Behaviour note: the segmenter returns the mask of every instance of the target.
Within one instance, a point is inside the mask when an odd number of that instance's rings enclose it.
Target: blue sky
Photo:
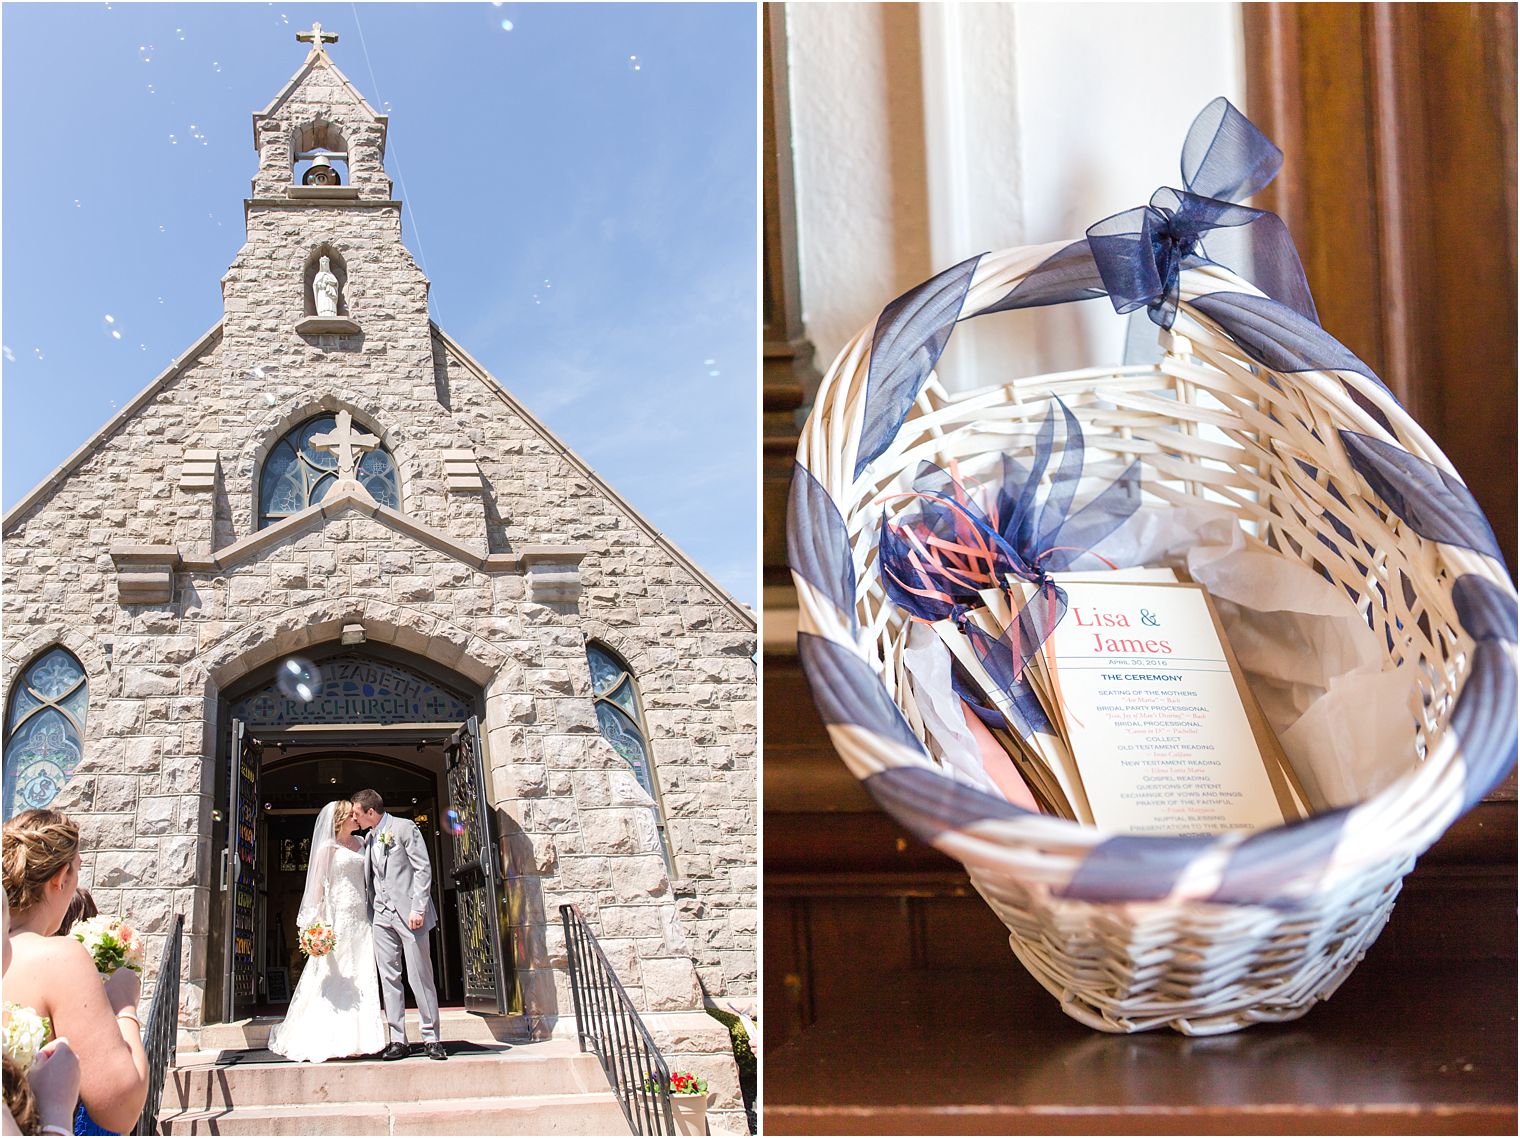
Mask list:
[[[6,3],[0,11],[0,162],[0,338],[3,342],[3,499],[7,510],[220,317],[220,280],[244,239],[242,208],[256,165],[250,120],[297,70],[308,48],[293,37],[316,21],[342,36],[331,56],[377,110],[391,115],[387,168],[405,209],[404,238],[432,282],[433,317],[630,501],[741,600],[756,604],[757,398],[756,223],[756,14],[750,4],[113,4]]]

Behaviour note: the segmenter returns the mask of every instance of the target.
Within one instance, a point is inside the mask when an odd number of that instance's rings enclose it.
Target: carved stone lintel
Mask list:
[[[118,599],[121,604],[162,604],[171,601],[174,571],[182,561],[177,545],[151,545],[118,543],[111,546],[109,552],[117,571]]]

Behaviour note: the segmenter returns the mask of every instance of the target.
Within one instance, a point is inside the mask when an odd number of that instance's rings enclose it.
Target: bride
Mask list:
[[[298,931],[319,918],[333,926],[336,944],[328,955],[308,958],[284,1020],[271,1030],[268,1049],[296,1062],[320,1062],[334,1057],[366,1056],[383,1050],[389,1034],[382,1008],[368,907],[365,852],[354,832],[359,828],[350,801],[339,801],[327,804],[319,814],[313,833],[306,886],[298,914]]]

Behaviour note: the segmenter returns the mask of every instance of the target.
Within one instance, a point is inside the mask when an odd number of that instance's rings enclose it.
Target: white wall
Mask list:
[[[1158,185],[1180,185],[1179,154],[1188,124],[1209,100],[1221,93],[1245,108],[1240,6],[1235,3],[1059,3],[803,4],[787,6],[803,315],[822,366],[894,296],[945,267],[981,251],[1077,238],[1094,221],[1147,201]],[[1084,304],[983,318],[959,329],[941,365],[942,377],[953,387],[973,387],[1034,373],[1120,360],[1125,324],[1102,299]]]

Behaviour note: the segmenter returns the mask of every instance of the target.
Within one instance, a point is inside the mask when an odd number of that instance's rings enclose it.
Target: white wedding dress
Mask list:
[[[388,1029],[382,1006],[367,899],[367,857],[333,841],[322,852],[327,863],[318,880],[309,881],[308,895],[317,890],[319,914],[333,926],[337,943],[328,955],[309,958],[301,975],[284,1020],[272,1029],[267,1048],[295,1062],[320,1062],[332,1058],[379,1053],[388,1043]],[[313,842],[313,871],[319,871],[317,844]],[[308,911],[298,925],[305,928],[311,916]]]

